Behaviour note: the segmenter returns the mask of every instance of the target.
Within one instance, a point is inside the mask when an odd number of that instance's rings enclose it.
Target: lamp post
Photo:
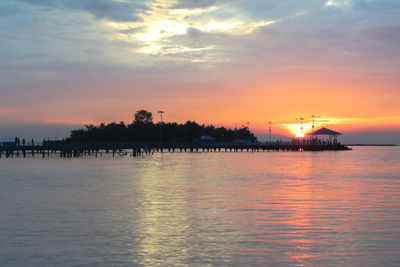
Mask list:
[[[162,129],[163,125],[163,120],[162,116],[164,112],[165,111],[158,111],[157,113],[161,114],[160,115],[160,139],[161,151],[162,153],[163,145],[163,133]]]
[[[312,119],[312,140],[313,144],[315,141],[315,137],[314,130],[315,132],[315,127],[314,123],[315,125],[315,120],[316,116],[315,115],[311,115]]]
[[[300,133],[296,134],[296,138],[299,142],[302,138],[303,141],[305,141],[303,131],[303,124],[304,118],[298,118],[295,120],[300,120],[300,126],[301,124]]]
[[[268,122],[269,126],[269,144],[271,144],[271,128],[272,122],[270,121]]]
[[[314,134],[315,130],[315,122],[316,118],[318,118],[322,116],[311,115],[312,119],[312,142],[315,142],[316,140],[316,135]]]
[[[299,119],[301,122],[301,134],[303,134],[303,124],[304,118],[299,118]]]

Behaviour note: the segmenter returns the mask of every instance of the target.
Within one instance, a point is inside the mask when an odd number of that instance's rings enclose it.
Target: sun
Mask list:
[[[297,138],[303,138],[305,137],[304,133],[306,133],[311,132],[312,128],[312,124],[307,123],[303,123],[303,128],[302,125],[300,123],[297,123],[293,124],[284,124],[284,125],[288,130],[291,134]]]

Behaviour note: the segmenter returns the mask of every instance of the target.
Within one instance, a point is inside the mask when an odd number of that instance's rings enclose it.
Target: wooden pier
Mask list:
[[[94,157],[101,157],[104,155],[137,157],[142,156],[151,155],[155,153],[183,153],[188,152],[192,153],[209,152],[252,152],[283,151],[329,151],[352,150],[346,146],[339,144],[316,144],[294,143],[268,144],[243,144],[221,143],[169,143],[163,144],[163,148],[159,143],[75,143],[62,142],[53,144],[0,146],[0,158],[27,157],[44,157],[58,156],[62,158],[75,158],[91,156]]]

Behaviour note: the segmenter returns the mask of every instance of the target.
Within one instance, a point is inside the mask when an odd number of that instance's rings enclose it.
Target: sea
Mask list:
[[[0,266],[400,266],[400,147],[353,147],[352,151],[295,152],[255,152],[165,153],[135,158],[127,156],[113,158],[109,156],[65,159],[54,156],[49,158],[0,158]]]

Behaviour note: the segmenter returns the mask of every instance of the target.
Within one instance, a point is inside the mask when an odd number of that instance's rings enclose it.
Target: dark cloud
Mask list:
[[[18,0],[16,1],[24,2],[28,4],[51,8],[72,9],[86,12],[90,13],[99,19],[106,18],[111,20],[122,21],[135,21],[139,19],[136,13],[147,9],[144,1],[132,0],[128,2],[118,2],[110,0],[78,0],[80,1],[70,0]]]

